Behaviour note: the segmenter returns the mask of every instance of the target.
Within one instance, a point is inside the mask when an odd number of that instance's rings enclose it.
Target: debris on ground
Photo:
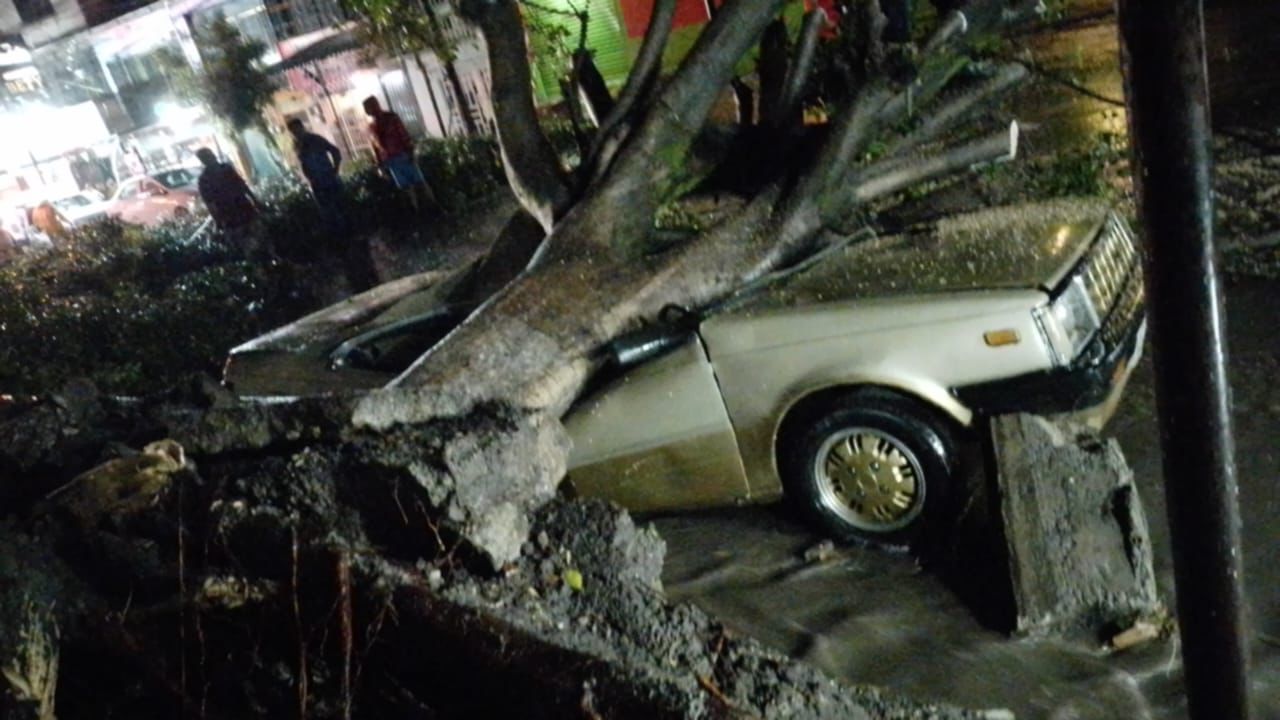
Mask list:
[[[806,549],[803,554],[803,560],[807,563],[824,563],[834,558],[838,555],[834,542],[828,539],[820,542]]]
[[[906,700],[872,688],[842,685],[805,664],[730,632],[702,611],[665,600],[661,580],[665,545],[653,528],[637,526],[626,512],[608,503],[551,497],[526,515],[527,528],[513,557],[495,568],[485,547],[471,541],[451,488],[423,483],[405,468],[410,457],[436,468],[453,432],[494,422],[493,412],[376,438],[339,427],[343,399],[262,406],[193,403],[190,390],[139,400],[87,398],[88,415],[114,419],[100,426],[44,402],[0,419],[0,493],[10,500],[0,531],[0,612],[18,618],[23,607],[51,608],[39,627],[58,629],[55,636],[0,627],[0,654],[10,686],[22,685],[21,697],[56,699],[60,718],[87,717],[108,706],[121,716],[174,716],[199,710],[213,716],[498,716],[552,718],[583,712],[611,718],[717,717],[729,712],[758,717],[977,719],[979,712]],[[35,513],[50,492],[85,474],[133,464],[103,458],[142,446],[182,451],[179,467],[129,496],[128,513]],[[38,644],[43,658],[57,657],[56,694],[47,661],[28,662]],[[108,511],[113,502],[89,492],[82,505]],[[0,699],[0,717],[17,701],[12,692]]]
[[[1139,620],[1125,630],[1117,634],[1110,639],[1108,645],[1111,650],[1117,652],[1126,650],[1156,639],[1160,637],[1161,631],[1160,627],[1154,623],[1144,620]]]
[[[1155,614],[1162,609],[1156,591],[1150,536],[1131,472],[1115,440],[1104,440],[1087,427],[1065,420],[1054,421],[1038,416],[1020,414],[995,417],[990,421],[997,481],[1017,614],[1016,628],[1020,634],[1035,636],[1066,635],[1082,632],[1098,633],[1127,617]]]

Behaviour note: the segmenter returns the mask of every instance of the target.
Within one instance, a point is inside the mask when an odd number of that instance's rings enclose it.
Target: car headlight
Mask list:
[[[1080,276],[1073,278],[1061,294],[1048,304],[1035,310],[1035,318],[1040,329],[1053,353],[1055,364],[1066,365],[1080,353],[1100,326],[1099,317],[1090,300]]]

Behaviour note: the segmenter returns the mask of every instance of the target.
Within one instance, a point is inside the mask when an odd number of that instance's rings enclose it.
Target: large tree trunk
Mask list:
[[[523,410],[528,428],[544,427],[565,412],[599,362],[599,347],[671,304],[696,309],[727,295],[740,286],[832,241],[859,208],[904,188],[987,161],[1009,156],[1016,144],[1016,127],[955,148],[908,155],[941,132],[928,123],[909,140],[894,144],[894,154],[866,167],[857,162],[866,147],[900,120],[905,108],[917,109],[941,92],[958,63],[940,58],[985,28],[975,22],[942,22],[917,77],[903,86],[885,76],[875,38],[883,22],[872,4],[863,15],[868,44],[855,59],[860,84],[814,154],[775,169],[735,214],[675,247],[658,249],[652,236],[657,208],[689,181],[690,156],[717,94],[733,80],[739,58],[753,47],[781,4],[776,0],[746,0],[723,7],[704,32],[681,68],[645,107],[632,107],[627,136],[617,145],[607,171],[586,186],[570,188],[532,121],[526,83],[495,80],[507,172],[527,209],[547,230],[540,242],[527,228],[501,247],[504,262],[481,261],[494,271],[524,269],[487,299],[471,317],[388,386],[359,401],[352,418],[355,426],[384,432],[445,417],[462,417],[498,401]],[[486,34],[493,65],[518,63],[527,79],[522,42],[513,43],[514,2],[496,2],[468,8]],[[505,543],[486,542],[483,548],[498,565],[518,552],[518,543],[504,535]],[[809,22],[798,44],[801,57],[792,67],[809,67],[816,22]],[[486,539],[497,519],[482,508],[459,524],[479,529]],[[794,108],[800,82],[793,78],[770,92],[776,101]],[[976,104],[962,97],[949,103],[942,112],[951,125]],[[983,98],[1011,84],[1003,78],[970,91]],[[448,480],[455,489],[476,481],[463,471]],[[773,116],[777,125],[798,121],[798,113],[788,110]],[[500,470],[515,477],[530,471],[518,461]],[[505,441],[501,433],[483,440],[496,454]],[[773,25],[775,53],[785,49],[778,25]],[[496,287],[478,272],[470,287]],[[553,486],[558,478],[540,477],[528,487]],[[978,13],[988,26],[1004,17],[999,13]],[[564,460],[541,466],[557,474]],[[512,428],[511,439],[528,430]]]

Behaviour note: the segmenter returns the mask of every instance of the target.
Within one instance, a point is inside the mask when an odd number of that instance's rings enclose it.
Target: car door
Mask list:
[[[126,222],[133,223],[138,222],[137,217],[139,197],[142,182],[142,178],[133,178],[124,181],[119,188],[108,213]]]
[[[160,222],[170,217],[173,213],[175,203],[170,198],[168,189],[158,182],[150,178],[142,179],[135,212],[136,222],[146,225],[152,225]]]
[[[692,332],[685,342],[669,353],[633,369],[588,396],[569,413],[564,422],[574,443],[569,464],[569,480],[580,495],[608,498],[634,511],[682,509],[730,504],[747,497],[746,475],[733,430],[702,341]]]

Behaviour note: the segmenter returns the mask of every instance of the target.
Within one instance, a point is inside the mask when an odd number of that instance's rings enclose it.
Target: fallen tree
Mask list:
[[[813,69],[812,38],[821,17],[812,15],[792,57],[772,52],[788,82],[776,96],[787,107],[759,109],[769,122],[733,133],[727,142],[708,142],[707,119],[718,97],[732,83],[739,61],[752,50],[783,4],[778,0],[755,0],[730,4],[717,13],[675,74],[664,82],[657,75],[672,2],[659,2],[632,75],[591,146],[593,150],[572,173],[563,169],[535,121],[519,15],[516,3],[463,3],[463,12],[483,31],[492,66],[511,69],[494,77],[495,111],[508,180],[523,205],[486,256],[452,282],[450,301],[479,305],[471,316],[385,388],[358,401],[352,424],[374,432],[466,415],[486,403],[501,402],[523,411],[522,427],[553,427],[602,360],[599,350],[609,339],[657,315],[667,305],[696,309],[843,239],[872,203],[922,183],[1013,155],[1017,125],[949,146],[938,146],[967,114],[1021,78],[1020,68],[1007,67],[951,96],[943,93],[965,63],[961,53],[969,41],[1035,9],[1032,5],[1009,10],[1003,2],[976,3],[965,12],[948,15],[924,44],[914,66],[899,56],[894,68],[879,38],[885,21],[874,2],[860,3],[841,20],[841,79],[848,90],[826,126],[813,131],[801,124],[799,89]],[[499,564],[514,557],[525,534],[521,518],[549,497],[563,470],[564,453],[543,467],[551,476],[520,484],[533,491],[470,507],[456,519],[459,530]],[[691,227],[677,240],[658,230],[658,213],[671,205],[699,208],[711,220],[705,228]],[[456,467],[421,480],[461,497],[476,482],[469,468]],[[526,478],[531,470],[515,455],[511,467],[477,463],[474,471]],[[496,435],[473,440],[498,457],[510,436]],[[931,101],[939,105],[920,120]]]
[[[52,718],[54,695],[70,715],[89,715],[114,702],[126,714],[226,715],[506,714],[599,717],[707,716],[914,717],[918,709],[870,691],[851,690],[731,634],[692,608],[666,606],[659,592],[660,542],[616,509],[555,499],[569,444],[558,420],[599,365],[601,345],[671,305],[697,309],[842,240],[871,205],[909,187],[1012,154],[1017,126],[943,145],[964,115],[1021,77],[1010,67],[947,95],[969,41],[1033,10],[986,1],[945,17],[917,54],[887,51],[878,40],[884,23],[875,1],[860,3],[840,21],[839,84],[846,89],[819,129],[802,125],[801,101],[824,19],[810,14],[793,48],[775,28],[759,74],[781,79],[762,95],[773,107],[741,108],[741,128],[707,126],[720,92],[742,82],[734,73],[777,17],[782,0],[742,0],[722,6],[673,77],[660,78],[659,64],[675,0],[659,0],[630,80],[603,117],[580,165],[563,169],[536,122],[517,3],[465,1],[461,12],[482,30],[494,68],[493,94],[506,173],[522,206],[483,259],[439,284],[446,298],[478,309],[387,387],[367,395],[253,406],[209,385],[143,402],[109,402],[81,384],[36,405],[6,408],[0,488],[6,507],[22,509],[5,524],[0,572],[10,624],[0,642],[12,714]],[[660,231],[658,217],[674,207],[700,218],[676,233]],[[932,717],[967,717],[963,711],[934,708]]]

